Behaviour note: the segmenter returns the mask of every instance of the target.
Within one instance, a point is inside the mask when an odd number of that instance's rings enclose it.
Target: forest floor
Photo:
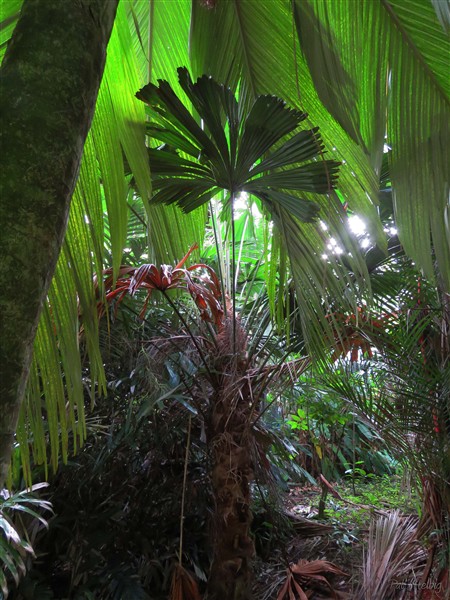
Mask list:
[[[268,545],[261,544],[258,554],[264,558],[257,563],[257,583],[254,596],[259,600],[276,600],[287,578],[287,565],[302,564],[298,561],[329,561],[338,567],[345,575],[338,574],[330,576],[331,588],[309,579],[298,577],[308,600],[322,600],[329,599],[354,600],[360,582],[370,524],[373,518],[397,510],[406,515],[418,513],[419,503],[417,495],[400,477],[386,477],[360,478],[332,485],[333,491],[328,490],[325,502],[324,519],[318,520],[320,503],[324,487],[308,485],[292,485],[283,500],[287,515],[294,524],[297,518],[299,523],[294,525],[293,535],[281,542],[274,542],[272,546],[270,526],[263,540]]]

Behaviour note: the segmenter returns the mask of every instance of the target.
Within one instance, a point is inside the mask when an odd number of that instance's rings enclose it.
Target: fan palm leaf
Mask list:
[[[304,113],[287,107],[283,101],[273,96],[262,95],[250,103],[240,97],[238,102],[230,89],[205,76],[193,83],[186,68],[179,68],[179,83],[204,125],[204,130],[166,81],[146,85],[137,95],[150,106],[151,119],[148,132],[164,145],[149,150],[153,182],[153,203],[177,203],[186,213],[205,204],[221,191],[231,204],[238,193],[244,192],[257,197],[282,234],[282,241],[291,261],[291,267],[298,293],[305,297],[304,324],[310,334],[308,338],[318,351],[324,344],[324,338],[330,337],[330,329],[324,315],[328,310],[324,296],[327,285],[332,296],[354,306],[354,279],[362,280],[365,274],[358,247],[346,232],[345,214],[337,197],[329,194],[336,183],[338,162],[323,159],[323,146],[317,128],[298,131],[298,125],[307,118]],[[331,270],[321,257],[331,234],[326,235],[317,223],[307,228],[301,224],[316,222],[320,203],[334,236],[341,246],[349,251],[353,269],[350,277],[346,266],[336,259]],[[303,165],[298,161],[310,161]]]
[[[409,595],[407,591],[407,586],[403,586],[398,582],[404,582],[411,573],[420,572],[425,563],[425,552],[417,540],[417,522],[414,516],[402,517],[398,510],[371,522],[368,544],[363,572],[363,583],[357,596],[358,600],[381,600],[397,598],[405,598]],[[399,593],[397,589],[405,590]]]
[[[178,68],[179,82],[205,126],[203,130],[166,81],[160,81],[158,86],[150,83],[136,95],[151,107],[156,126],[150,123],[149,132],[169,147],[149,150],[153,179],[153,202],[169,204],[177,203],[186,213],[205,204],[223,189],[233,196],[243,191],[257,196],[269,212],[273,203],[286,207],[296,216],[306,221],[312,221],[318,210],[314,204],[288,191],[306,190],[321,193],[329,192],[336,180],[338,164],[334,161],[320,161],[298,166],[299,161],[311,160],[319,155],[323,148],[317,129],[297,132],[298,124],[306,118],[305,114],[287,107],[283,101],[272,96],[259,96],[248,111],[235,98],[230,89],[205,76],[193,83],[186,68]],[[190,157],[183,158],[170,148],[174,145]],[[292,133],[288,141],[283,139]],[[280,147],[275,146],[284,141]]]

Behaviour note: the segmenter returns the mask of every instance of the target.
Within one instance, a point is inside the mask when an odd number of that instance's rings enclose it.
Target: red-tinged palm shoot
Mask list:
[[[223,318],[223,310],[220,302],[221,296],[220,285],[216,273],[207,265],[200,262],[185,268],[185,263],[194,250],[199,247],[195,243],[176,266],[166,265],[157,266],[153,264],[144,264],[138,267],[122,266],[119,270],[117,279],[114,284],[112,269],[105,270],[105,296],[108,303],[114,300],[119,304],[128,295],[134,296],[138,290],[145,290],[147,295],[140,313],[141,318],[145,315],[149,302],[154,291],[159,291],[165,295],[170,290],[178,289],[187,291],[194,301],[200,313],[202,320],[212,322],[219,328]]]

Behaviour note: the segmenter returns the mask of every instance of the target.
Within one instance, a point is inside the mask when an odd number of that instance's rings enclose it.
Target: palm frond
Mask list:
[[[221,3],[210,10],[197,0],[193,4],[190,53],[194,74],[207,73],[218,80],[237,86],[239,81],[239,96],[243,105],[250,106],[259,94],[276,94],[290,105],[308,113],[307,123],[313,129],[318,125],[329,159],[342,162],[339,172],[338,190],[350,209],[366,219],[371,237],[383,253],[386,248],[385,234],[375,208],[378,201],[378,178],[363,150],[329,114],[319,99],[306,62],[298,52],[293,16],[287,4],[266,3],[264,11],[254,11],[254,3],[247,1]],[[290,259],[291,271],[302,308],[307,307],[303,319],[304,327],[309,329],[308,341],[314,340],[314,351],[322,346],[324,337],[329,337],[325,320],[317,316],[327,311],[328,297],[319,286],[325,276],[330,298],[343,300],[349,310],[352,305],[356,309],[356,296],[361,292],[369,296],[370,285],[366,266],[357,245],[348,232],[346,215],[336,196],[324,197],[316,194],[302,193],[301,198],[321,207],[321,218],[328,229],[327,233],[292,220],[291,204],[285,204],[286,210],[279,210],[274,220],[284,247]],[[341,257],[328,257],[338,277],[326,278],[328,266],[321,257],[328,254],[327,245],[333,238],[345,254],[346,265]],[[298,217],[312,216],[311,206],[305,213],[306,202],[299,205]],[[282,279],[288,280],[288,272],[281,273],[278,264],[268,270],[279,272]],[[316,331],[309,325],[317,323],[321,326]],[[349,263],[354,277],[348,276]]]
[[[318,348],[327,336],[327,323],[323,315],[328,310],[323,299],[323,278],[327,272],[332,273],[321,257],[326,244],[326,236],[318,226],[307,231],[296,219],[306,222],[314,221],[319,212],[318,201],[320,194],[327,194],[336,183],[338,163],[326,160],[317,160],[324,147],[317,128],[298,132],[297,127],[307,116],[300,111],[288,108],[282,100],[272,96],[260,96],[246,107],[240,98],[237,102],[229,89],[204,75],[193,84],[186,69],[182,68],[179,72],[180,85],[189,97],[205,125],[202,130],[167,82],[160,81],[158,86],[149,83],[137,96],[149,104],[154,125],[150,125],[150,132],[166,144],[158,150],[150,150],[154,191],[153,202],[177,203],[186,213],[211,200],[222,189],[225,194],[250,193],[261,201],[263,208],[282,232],[283,246],[287,248],[297,290],[308,290],[316,314],[322,313],[322,328],[314,334]],[[333,275],[327,278],[331,294],[342,299],[345,288],[347,301],[353,302],[351,290],[355,276],[361,284],[366,274],[357,245],[345,231],[345,215],[337,196],[321,201],[333,234],[351,254],[348,259],[354,268],[350,277],[347,266],[336,260]],[[306,307],[304,324],[316,322]],[[316,159],[300,166],[299,161]],[[184,156],[177,154],[175,147],[183,152]],[[334,277],[337,271],[341,279]]]
[[[11,37],[19,16],[21,7],[23,0],[5,0],[2,4],[0,16],[0,63],[1,65],[8,41]]]
[[[181,64],[188,64],[189,17],[191,6],[190,0],[181,0],[169,3],[156,0],[134,0],[125,4],[131,32],[131,43],[134,48],[141,83],[135,87],[135,92],[147,81],[161,79],[166,79],[186,103],[188,98],[178,84],[177,67]],[[149,246],[150,260],[157,264],[167,263],[184,254],[192,242],[202,243],[205,230],[206,214],[205,206],[190,215],[183,214],[177,206],[152,205],[147,207],[149,236]]]
[[[448,213],[448,134],[449,112],[448,57],[450,50],[449,39],[443,30],[431,3],[413,0],[407,4],[400,0],[355,3],[350,0],[340,2],[308,0],[294,3],[299,37],[316,89],[324,105],[349,135],[365,152],[376,172],[380,169],[385,134],[391,148],[390,163],[396,220],[400,239],[408,255],[419,264],[430,279],[435,274],[432,253],[433,246],[438,267],[446,287],[450,289],[450,259]]]
[[[363,584],[358,596],[359,600],[388,600],[400,598],[405,598],[409,596],[408,586],[401,585],[414,573],[418,574],[425,564],[426,560],[426,554],[424,549],[416,538],[417,521],[415,517],[404,517],[396,510],[387,515],[371,521],[367,551],[364,559]]]
[[[340,169],[339,188],[352,210],[366,219],[373,239],[385,250],[386,246],[381,224],[376,211],[378,200],[378,179],[364,151],[329,113],[319,98],[307,64],[299,50],[297,39],[293,34],[295,30],[294,16],[288,3],[267,2],[263,10],[257,11],[252,0],[233,0],[218,4],[211,11],[201,0],[194,0],[191,19],[190,56],[194,77],[206,73],[235,89],[239,82],[239,93],[243,105],[250,106],[258,95],[273,94],[285,100],[289,105],[300,109],[308,114],[307,124],[319,127],[330,159],[343,163]]]
[[[327,592],[334,592],[333,588],[329,580],[330,576],[335,576],[346,577],[347,575],[335,565],[325,560],[321,560],[309,561],[300,559],[296,564],[291,564],[287,570],[286,580],[278,593],[277,600],[307,600],[310,595],[304,590],[309,590],[317,588]]]
[[[197,160],[188,160],[165,148],[151,151],[150,158],[156,193],[152,201],[170,204],[176,202],[186,213],[207,203],[222,189],[233,195],[243,192],[255,193],[267,208],[278,201],[295,205],[295,196],[279,190],[301,190],[327,194],[335,183],[338,163],[330,161],[318,161],[297,167],[299,160],[313,159],[319,155],[322,147],[318,131],[296,133],[297,126],[306,116],[301,112],[288,108],[283,101],[272,96],[259,96],[248,111],[236,100],[232,91],[209,77],[203,76],[193,83],[186,68],[178,68],[179,82],[205,125],[205,131],[201,128],[167,82],[160,80],[158,86],[151,83],[140,90],[137,96],[151,107],[151,115],[157,126],[151,127],[151,133],[166,143],[176,143],[178,148],[192,156],[197,154]],[[297,214],[311,219],[312,211],[298,210]],[[288,135],[292,135],[279,149],[276,145]],[[270,173],[263,173],[269,166],[271,170],[284,169]],[[257,165],[263,156],[265,161]]]
[[[69,445],[74,452],[83,443],[85,436],[84,411],[84,394],[78,325],[83,324],[84,344],[89,356],[91,390],[104,389],[105,381],[98,340],[98,320],[94,282],[94,275],[100,282],[104,259],[105,211],[111,228],[111,244],[114,269],[120,267],[128,220],[127,191],[123,154],[132,168],[141,194],[144,198],[150,195],[150,177],[145,143],[144,110],[133,95],[139,84],[129,42],[129,31],[122,4],[119,10],[108,48],[108,57],[92,127],[87,139],[78,183],[73,196],[67,234],[38,330],[26,402],[22,405],[18,430],[25,473],[30,477],[28,450],[30,440],[35,461],[47,465],[46,438],[50,441],[51,465],[56,469],[61,451],[63,460],[67,460]],[[129,127],[129,122],[138,123],[137,127]]]
[[[193,576],[185,569],[180,565],[176,565],[173,575],[169,600],[200,600],[200,595],[197,584]]]

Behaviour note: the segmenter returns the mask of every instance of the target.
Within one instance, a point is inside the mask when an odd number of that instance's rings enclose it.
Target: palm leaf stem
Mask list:
[[[231,291],[232,297],[232,343],[233,355],[236,351],[236,307],[235,303],[236,297],[236,271],[235,248],[235,234],[234,211],[235,194],[233,190],[230,201],[231,211],[231,230],[232,272],[231,281],[232,287]]]
[[[247,291],[242,303],[243,306],[248,306],[249,300],[253,289],[254,291],[254,284],[260,267],[263,261],[263,255],[257,261],[253,267],[253,273],[252,278],[246,281]],[[259,294],[258,297],[249,313],[247,320],[247,326],[249,329],[252,328],[253,321],[256,316],[257,311],[255,307],[257,307],[262,297],[266,295],[266,290],[262,289]]]
[[[147,224],[143,218],[139,214],[130,203],[131,202],[127,202],[127,205],[130,210],[141,224],[146,228],[147,228]]]
[[[262,346],[260,344],[266,328],[271,320],[271,316],[269,312],[266,312],[265,316],[261,320],[259,325],[252,337],[251,345],[249,347],[247,351],[250,360],[257,354],[261,357],[266,347],[270,342],[274,334],[273,328],[269,333],[266,340]],[[261,368],[263,368],[271,357],[271,353],[269,351],[265,357],[263,362],[261,364]]]
[[[218,274],[219,279],[221,286],[220,286],[222,297],[222,304],[224,312],[225,318],[227,313],[227,309],[225,299],[225,294],[224,277],[222,265],[222,254],[218,236],[217,223],[214,208],[211,201],[209,203],[209,209],[211,216],[211,220],[213,228],[214,239],[215,243],[217,256]]]

